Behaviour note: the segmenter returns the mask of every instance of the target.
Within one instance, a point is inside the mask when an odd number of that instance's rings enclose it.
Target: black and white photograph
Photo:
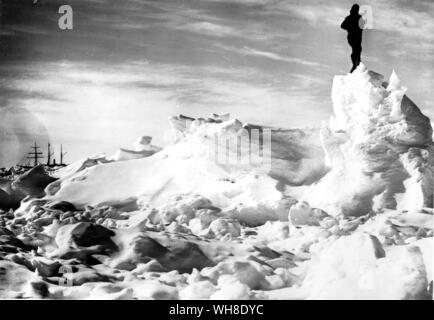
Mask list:
[[[147,0],[0,0],[0,300],[168,300],[170,304],[161,311],[173,320],[183,316],[205,319],[209,316],[267,316],[266,300],[433,300],[434,202],[434,0]],[[180,300],[197,301],[189,308]]]

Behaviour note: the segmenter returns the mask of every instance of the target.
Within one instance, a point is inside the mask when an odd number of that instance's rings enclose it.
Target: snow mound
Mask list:
[[[84,170],[85,169],[96,165],[105,163],[110,162],[104,155],[95,155],[97,156],[88,157],[74,162],[74,163],[70,164],[67,166],[57,170],[52,174],[57,178],[65,178],[73,175],[80,171]]]
[[[162,208],[176,197],[193,198],[199,195],[209,200],[226,215],[252,225],[262,224],[269,220],[287,220],[290,207],[299,201],[304,202],[311,208],[294,220],[317,214],[322,217],[320,209],[331,215],[361,216],[381,208],[404,210],[418,210],[424,207],[433,208],[434,145],[432,139],[433,132],[430,121],[405,94],[406,88],[402,86],[394,71],[387,83],[381,75],[369,70],[362,63],[351,75],[335,76],[333,81],[332,96],[334,116],[320,131],[313,129],[284,129],[267,127],[244,123],[227,115],[213,115],[208,118],[193,118],[182,115],[170,117],[169,121],[176,141],[162,149],[151,145],[151,136],[140,137],[133,150],[122,149],[110,160],[88,159],[64,168],[58,175],[60,179],[46,188],[46,201],[71,201],[78,209],[88,205],[97,206],[108,205],[141,209],[145,207]]]
[[[208,199],[228,215],[250,224],[261,224],[269,220],[286,219],[289,206],[292,202],[283,193],[282,186],[286,184],[299,185],[308,184],[316,180],[326,172],[324,164],[324,154],[319,144],[315,143],[317,132],[309,131],[276,129],[244,124],[236,119],[227,120],[230,115],[216,116],[206,119],[194,119],[180,115],[169,119],[175,134],[176,142],[160,150],[150,145],[150,137],[141,138],[138,144],[141,150],[122,150],[110,161],[89,164],[89,160],[75,164],[63,169],[56,184],[48,187],[46,200],[52,201],[67,200],[79,208],[89,205],[95,206],[108,205],[120,206],[135,203],[138,207],[149,206],[157,208],[163,207],[175,197],[193,198],[198,194]]]
[[[383,76],[367,69],[362,63],[354,72],[345,76],[334,76],[332,94],[334,115],[327,126],[322,127],[320,139],[326,156],[326,164],[332,170],[307,191],[304,199],[313,206],[323,209],[330,214],[363,215],[375,208],[382,208],[414,210],[423,207],[433,207],[433,178],[434,150],[432,138],[433,133],[430,121],[405,94],[406,88],[402,87],[396,73],[392,73],[388,83],[383,80]]]
[[[378,239],[373,236],[362,233],[356,233],[350,236],[340,238],[320,252],[310,263],[307,275],[303,283],[303,288],[309,291],[308,299],[422,299],[426,294],[426,289],[428,285],[427,273],[421,250],[418,246],[407,246],[400,248],[396,254],[386,255]]]
[[[110,158],[114,161],[119,161],[137,159],[141,158],[148,157],[161,150],[161,148],[151,144],[152,137],[148,136],[144,136],[136,140],[134,144],[134,149],[132,150],[121,148]]]

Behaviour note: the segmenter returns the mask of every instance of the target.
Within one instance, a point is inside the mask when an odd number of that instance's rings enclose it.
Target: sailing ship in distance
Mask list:
[[[67,152],[64,153],[63,144],[60,145],[60,151],[58,154],[60,162],[56,161],[55,153],[52,149],[50,141],[47,143],[46,162],[41,161],[45,158],[43,153],[40,148],[35,141],[34,144],[31,148],[31,150],[28,154],[27,158],[28,160],[26,167],[34,167],[41,164],[50,167],[66,166],[67,164],[64,163],[64,159]]]

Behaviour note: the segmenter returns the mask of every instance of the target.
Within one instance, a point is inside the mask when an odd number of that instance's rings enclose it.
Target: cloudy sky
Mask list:
[[[192,116],[207,116],[211,113],[229,113],[243,121],[285,127],[316,126],[331,116],[330,88],[333,75],[347,73],[351,66],[345,32],[339,27],[354,2],[345,0],[156,0],[37,0],[2,0],[0,10],[0,166],[13,164],[26,153],[33,140],[44,146],[49,139],[56,147],[62,143],[68,151],[67,162],[86,156],[104,152],[111,155],[119,147],[127,147],[140,135],[153,135],[155,144],[163,145],[171,140],[167,116],[181,113]],[[358,3],[372,7],[374,29],[364,32],[362,60],[369,68],[389,76],[393,67],[408,89],[408,94],[427,115],[434,118],[433,92],[434,84],[434,2],[430,0],[368,0]],[[58,29],[59,5],[68,4],[73,8],[73,30]]]

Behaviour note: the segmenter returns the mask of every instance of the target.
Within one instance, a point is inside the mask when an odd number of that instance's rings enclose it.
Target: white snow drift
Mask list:
[[[65,168],[60,180],[47,188],[48,194],[47,199],[71,201],[75,206],[130,203],[137,201],[158,207],[177,195],[185,196],[199,194],[211,200],[213,204],[244,221],[251,223],[262,223],[271,219],[285,219],[290,206],[298,200],[305,200],[313,207],[320,208],[332,215],[364,215],[376,208],[405,209],[410,210],[433,206],[433,155],[432,130],[430,122],[405,94],[406,89],[400,85],[398,77],[393,71],[388,84],[384,81],[382,76],[360,65],[354,73],[334,78],[332,92],[334,114],[328,125],[322,128],[319,137],[315,130],[304,131],[268,128],[244,124],[237,120],[228,120],[228,115],[197,119],[181,116],[170,119],[177,142],[160,150],[150,144],[150,137],[141,138],[141,150],[127,151],[121,150],[111,162],[100,161],[95,166],[81,165],[79,169]],[[254,164],[246,148],[256,149],[265,155]],[[216,154],[227,141],[227,154]],[[271,132],[268,143],[266,132]],[[237,159],[236,163],[229,161],[225,159]],[[267,143],[271,144],[267,153]]]
[[[162,149],[151,145],[151,137],[140,138],[133,150],[123,149],[110,159],[100,156],[79,161],[57,172],[59,179],[48,186],[45,199],[27,201],[15,214],[20,226],[24,220],[36,224],[47,224],[44,236],[59,239],[59,222],[49,214],[72,223],[84,215],[99,225],[112,229],[119,252],[107,256],[93,269],[85,267],[77,277],[87,277],[101,271],[122,279],[110,284],[88,283],[70,288],[50,287],[50,295],[72,298],[114,298],[247,299],[423,299],[432,298],[433,261],[433,200],[434,150],[432,123],[405,94],[405,90],[394,71],[387,83],[382,76],[361,65],[351,74],[334,77],[332,90],[333,114],[328,124],[317,130],[284,129],[264,127],[243,123],[226,115],[195,119],[183,116],[171,117],[170,121],[176,141]],[[68,201],[84,211],[59,213],[48,208],[53,201]],[[179,273],[172,268],[179,256],[184,264],[202,260],[202,267],[187,273]],[[40,247],[40,252],[58,252],[59,243]],[[179,242],[185,245],[177,257],[172,247]],[[182,250],[196,254],[194,259]],[[154,255],[151,261],[144,251]],[[19,292],[25,289],[18,283]]]

